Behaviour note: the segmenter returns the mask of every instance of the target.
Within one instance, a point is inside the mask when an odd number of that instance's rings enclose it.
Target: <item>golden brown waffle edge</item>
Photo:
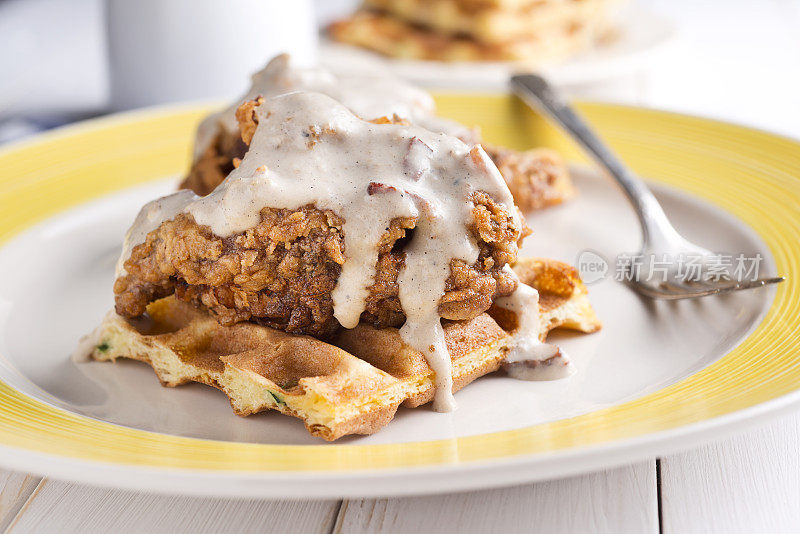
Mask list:
[[[172,297],[152,302],[143,318],[131,321],[112,314],[101,326],[100,341],[91,356],[97,360],[114,360],[121,357],[143,361],[152,366],[162,384],[170,387],[197,381],[219,389],[227,395],[235,414],[248,415],[270,409],[301,418],[310,434],[331,441],[350,434],[372,434],[390,422],[399,405],[415,407],[432,400],[434,392],[433,374],[422,355],[402,342],[397,328],[377,329],[363,323],[351,330],[345,330],[331,344],[308,336],[295,335],[250,323],[221,326],[210,315]],[[576,271],[565,264],[548,260],[521,260],[515,267],[522,280],[539,286],[543,339],[552,328],[565,327],[590,332],[600,328]],[[513,317],[503,316],[494,309],[471,320],[444,323],[446,341],[453,360],[453,390],[457,391],[479,377],[498,369],[512,337],[497,322],[513,330]]]

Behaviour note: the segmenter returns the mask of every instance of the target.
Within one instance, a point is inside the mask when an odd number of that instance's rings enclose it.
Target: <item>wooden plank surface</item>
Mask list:
[[[501,532],[508,534],[519,532],[541,532],[550,534],[587,532],[596,533],[657,533],[659,529],[658,521],[656,480],[654,460],[618,469],[561,480],[503,489],[456,494],[410,498],[345,501],[341,508],[334,533],[341,534],[374,533],[412,533],[435,532],[440,533]]]
[[[68,533],[104,531],[143,532],[257,532],[262,530],[329,533],[434,531],[439,532],[484,532],[498,529],[510,533],[534,530],[551,533],[570,532],[620,532],[657,533],[658,529],[655,468],[652,461],[619,469],[557,481],[490,491],[414,498],[346,501],[340,508],[337,501],[303,502],[284,502],[208,499],[157,496],[126,491],[104,489],[46,480],[39,487],[10,526],[8,532],[17,533],[58,531]]]
[[[42,478],[22,473],[15,472],[0,469],[0,532],[4,531],[23,507],[25,503],[36,488]]]
[[[217,499],[159,496],[128,491],[114,490],[45,480],[25,505],[20,514],[11,522],[7,532],[13,533],[54,532],[64,533],[115,532],[157,534],[234,532],[238,533],[263,532],[287,532],[328,534],[334,525],[339,507],[339,501],[313,501],[299,502]]]
[[[775,534],[800,532],[800,452],[800,414],[791,414],[768,425],[729,439],[687,452],[661,458],[661,485],[663,528],[665,534],[722,533],[728,534],[764,532]]]

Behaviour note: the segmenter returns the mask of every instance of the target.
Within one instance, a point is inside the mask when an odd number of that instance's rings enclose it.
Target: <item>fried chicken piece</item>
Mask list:
[[[135,247],[124,265],[126,273],[117,279],[114,285],[116,312],[124,317],[137,317],[143,314],[148,303],[173,293],[179,298],[209,310],[223,326],[248,320],[290,332],[329,338],[340,326],[333,316],[332,293],[344,262],[343,220],[334,213],[307,206],[297,210],[265,208],[261,211],[261,222],[254,228],[226,238],[217,237],[206,227],[196,224],[189,214],[181,214],[149,233],[145,242]],[[516,260],[519,229],[513,227],[503,209],[484,193],[475,193],[475,223],[471,230],[478,238],[480,250],[478,261],[470,266],[459,260],[451,260],[451,273],[439,306],[439,314],[446,319],[469,319],[488,309],[495,297],[511,294],[516,288],[516,281],[501,267]],[[370,288],[362,320],[377,326],[401,326],[405,319],[399,297],[398,276],[404,265],[403,245],[412,236],[415,218],[396,218],[381,240],[374,283]]]
[[[225,238],[216,235],[207,227],[196,223],[191,214],[183,213],[162,223],[133,248],[114,284],[116,312],[125,317],[139,317],[150,302],[174,293],[178,298],[209,310],[223,326],[248,320],[294,333],[303,333],[325,338],[332,335],[341,327],[334,316],[332,295],[345,260],[344,219],[335,213],[309,205],[297,209],[262,208],[258,225]],[[442,318],[455,320],[470,319],[487,310],[496,297],[510,295],[516,288],[516,278],[502,267],[515,262],[519,244],[528,231],[521,216],[516,218],[484,191],[471,193],[472,222],[466,229],[474,238],[479,250],[478,259],[471,266],[457,259],[450,260],[450,275],[445,282],[445,292],[439,302],[438,311]],[[404,246],[412,240],[417,219],[413,217],[399,217],[392,220],[378,244],[378,257],[373,283],[369,288],[361,320],[379,327],[402,325],[406,318],[399,297],[398,277],[405,264]],[[237,112],[244,143],[250,143],[259,122],[255,110],[264,100],[258,99],[242,105]],[[311,131],[306,142],[311,150],[319,137]],[[398,123],[402,119],[375,119],[376,124]],[[469,156],[477,157],[477,148]]]

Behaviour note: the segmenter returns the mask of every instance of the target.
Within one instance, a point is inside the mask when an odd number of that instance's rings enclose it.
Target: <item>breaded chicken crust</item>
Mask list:
[[[333,315],[332,293],[345,260],[343,220],[332,212],[306,206],[296,210],[263,208],[258,226],[226,238],[217,237],[207,226],[198,225],[189,214],[181,214],[148,234],[145,242],[136,246],[124,264],[125,272],[114,283],[116,312],[125,317],[140,317],[150,302],[174,293],[178,298],[209,310],[223,326],[248,320],[290,332],[327,337],[338,331],[339,324]],[[511,294],[516,288],[516,281],[501,267],[516,260],[520,232],[506,212],[486,194],[474,193],[474,224],[470,230],[476,238],[480,251],[478,260],[471,266],[460,260],[450,260],[451,272],[438,308],[441,317],[455,320],[475,317],[490,307],[494,298]],[[381,239],[374,281],[370,287],[362,320],[379,327],[401,325],[405,318],[399,298],[398,276],[404,266],[404,245],[413,238],[414,218],[395,218]]]

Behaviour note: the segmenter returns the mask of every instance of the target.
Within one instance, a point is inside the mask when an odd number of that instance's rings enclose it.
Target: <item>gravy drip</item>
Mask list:
[[[349,74],[337,76],[322,68],[298,68],[292,64],[290,56],[283,54],[272,59],[265,68],[253,75],[250,90],[231,106],[204,119],[198,128],[194,151],[194,160],[198,159],[221,130],[229,133],[238,132],[238,124],[235,115],[236,110],[241,103],[261,96],[268,98],[295,91],[306,91],[323,93],[338,101],[358,116],[367,120],[396,115],[430,130],[454,135],[470,143],[474,143],[473,132],[460,124],[435,116],[435,104],[429,93],[398,78]]]
[[[268,99],[254,109],[259,122],[248,151],[237,168],[209,195],[201,198],[189,192],[176,193],[147,205],[127,235],[124,258],[156,226],[182,212],[192,215],[197,224],[208,226],[217,236],[226,237],[248,230],[260,222],[260,210],[265,207],[295,209],[311,204],[323,210],[330,210],[344,218],[345,262],[332,295],[335,317],[345,328],[355,328],[365,307],[365,299],[374,280],[380,239],[395,217],[415,217],[418,222],[405,249],[405,266],[399,276],[399,298],[408,319],[400,331],[403,340],[423,354],[436,375],[435,411],[453,410],[451,362],[437,309],[450,273],[450,259],[459,259],[473,265],[480,253],[470,228],[473,222],[471,194],[483,190],[506,209],[517,227],[522,228],[511,195],[499,171],[479,146],[472,148],[455,137],[413,126],[369,123],[353,115],[345,106],[320,93],[295,92]]]
[[[495,299],[495,304],[516,314],[518,319],[518,327],[513,334],[514,340],[503,363],[503,367],[511,377],[523,380],[552,380],[564,378],[572,374],[574,369],[567,355],[554,345],[542,343],[539,338],[540,325],[539,308],[539,295],[537,290],[519,281],[516,292],[508,296]],[[513,273],[507,265],[506,270]]]

